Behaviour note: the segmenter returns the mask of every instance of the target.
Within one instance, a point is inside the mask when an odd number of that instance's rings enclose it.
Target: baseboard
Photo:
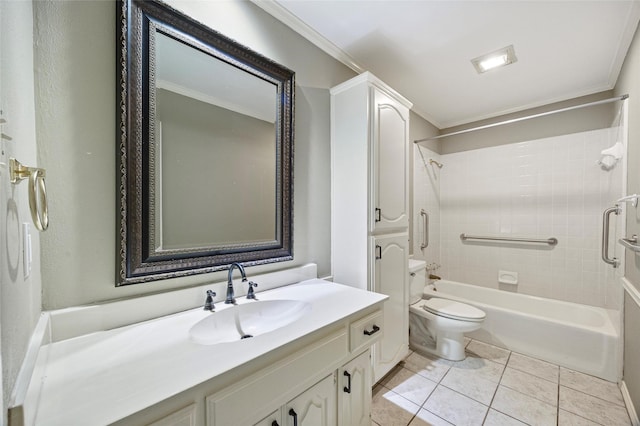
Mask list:
[[[36,415],[43,381],[46,374],[46,368],[49,350],[41,351],[51,340],[50,315],[46,312],[42,312],[30,339],[27,350],[13,389],[7,412],[9,426],[31,426],[36,424]]]
[[[620,389],[632,424],[634,426],[640,426],[640,420],[634,406],[627,388],[626,384],[623,379],[621,383]]]

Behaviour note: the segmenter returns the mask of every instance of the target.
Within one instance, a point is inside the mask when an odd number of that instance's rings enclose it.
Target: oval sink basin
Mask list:
[[[212,314],[194,325],[189,331],[189,338],[196,343],[207,345],[229,342],[234,342],[268,333],[294,322],[311,310],[311,305],[305,302],[293,300],[268,300],[266,301],[256,301],[234,306]]]

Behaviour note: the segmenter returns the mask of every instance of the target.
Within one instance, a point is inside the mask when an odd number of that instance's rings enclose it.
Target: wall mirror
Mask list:
[[[117,3],[118,106],[118,286],[226,269],[234,261],[248,266],[292,259],[292,189],[294,94],[294,72],[237,43],[163,3],[155,1],[125,0]]]

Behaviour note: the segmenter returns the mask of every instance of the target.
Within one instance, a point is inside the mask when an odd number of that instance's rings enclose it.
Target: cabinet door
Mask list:
[[[281,410],[276,410],[268,416],[259,422],[254,425],[255,426],[282,426],[281,414]]]
[[[193,404],[169,415],[159,420],[148,425],[150,426],[196,426],[196,406],[197,405]]]
[[[371,370],[371,364],[370,351],[368,350],[352,360],[341,368],[338,372],[339,386],[338,385],[339,405],[339,426],[371,426],[371,421],[370,416],[372,393]]]
[[[286,416],[286,426],[337,426],[337,403],[335,375],[331,374],[304,392],[288,403],[285,407],[284,416]]]
[[[409,112],[407,108],[387,95],[376,89],[372,89],[373,109],[374,113],[372,135],[372,159],[371,176],[373,211],[372,231],[377,232],[395,229],[401,230],[408,227],[408,190],[407,185],[408,163],[408,142]]]
[[[374,345],[374,350],[372,355],[374,371],[374,383],[380,379],[408,354],[408,250],[408,235],[404,233],[372,237],[372,241],[374,262],[372,286],[370,290],[390,296],[384,303],[383,314],[382,339]]]

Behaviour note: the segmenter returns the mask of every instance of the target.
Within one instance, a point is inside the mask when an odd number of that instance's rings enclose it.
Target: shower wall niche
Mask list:
[[[617,127],[436,156],[438,155],[420,147],[428,163],[423,163],[419,152],[415,151],[414,196],[414,256],[442,265],[437,274],[452,280],[543,297],[614,309],[619,309],[621,297],[620,286],[615,283],[624,271],[623,265],[615,269],[601,261],[602,212],[623,195],[624,158],[608,171],[597,163],[601,151],[615,144],[622,132]],[[474,242],[461,242],[461,233],[477,235],[543,238],[555,237],[559,242],[554,248],[545,244]],[[623,215],[612,217],[611,254],[620,259],[624,257],[622,248],[617,242],[623,228]],[[425,250],[420,249],[421,226],[419,212],[422,207],[430,212],[431,246]],[[498,270],[518,272],[518,285],[514,286],[498,283]],[[428,167],[429,154],[445,165],[442,169]]]

